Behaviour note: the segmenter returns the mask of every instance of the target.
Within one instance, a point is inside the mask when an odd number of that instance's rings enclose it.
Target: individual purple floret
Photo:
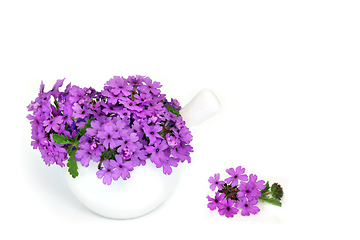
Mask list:
[[[237,201],[235,205],[236,208],[241,209],[241,215],[244,216],[250,216],[250,212],[252,214],[255,214],[259,212],[261,210],[256,206],[255,206],[258,202],[256,199],[252,198],[249,199],[245,198],[240,201]]]
[[[114,169],[116,168],[112,166],[117,164],[116,163],[114,160],[104,160],[102,164],[103,164],[104,168],[105,169],[101,169],[95,173],[100,180],[101,178],[103,179],[103,183],[107,185],[110,185],[112,181],[113,178],[114,180]]]
[[[225,206],[224,205],[222,202],[225,198],[225,194],[223,193],[221,194],[218,192],[217,191],[214,198],[211,198],[208,194],[207,198],[209,202],[207,205],[210,210],[221,209]]]
[[[160,83],[155,81],[153,83],[152,80],[149,78],[144,78],[145,85],[142,85],[137,88],[144,93],[151,93],[155,95],[156,95],[160,94],[160,90],[157,88],[159,88],[163,85],[160,85]]]
[[[166,141],[159,139],[157,139],[154,144],[154,146],[146,146],[146,151],[151,154],[150,159],[157,167],[161,167],[162,166],[162,162],[165,162],[167,159],[167,157],[164,151],[164,150],[168,148],[168,146],[166,143]]]
[[[125,96],[128,96],[132,93],[129,92],[133,89],[133,87],[127,84],[127,79],[122,78],[124,77],[115,76],[106,83],[111,87],[110,91],[115,95],[119,95],[120,93]]]
[[[120,139],[119,141],[120,135],[118,132],[114,131],[112,124],[108,123],[107,123],[102,126],[102,130],[100,130],[96,136],[100,139],[101,139],[102,143],[103,144],[105,148],[113,148],[111,149],[118,147],[120,144]]]
[[[160,137],[159,132],[164,128],[160,126],[160,124],[149,125],[145,124],[143,128],[143,130],[145,134],[149,139],[150,140],[149,145],[150,145],[154,144],[157,139],[161,139],[161,135]]]
[[[62,116],[57,116],[52,119],[46,120],[43,123],[46,132],[50,132],[51,128],[52,129],[56,132],[58,132],[60,129],[60,125],[63,121],[63,120]]]
[[[257,181],[257,175],[253,174],[250,174],[249,177],[249,183],[252,183],[253,184],[255,189],[258,189],[258,191],[263,190],[266,186],[265,182],[266,181],[262,180]],[[255,194],[260,196],[262,194]]]
[[[219,212],[220,215],[224,215],[229,218],[231,217],[231,218],[238,213],[239,210],[235,207],[233,207],[235,201],[231,199],[224,199],[222,202],[223,206],[219,208],[218,212]]]
[[[169,175],[172,173],[172,168],[170,167],[177,167],[178,165],[178,161],[171,157],[168,157],[166,161],[162,162],[163,172],[164,174]]]
[[[230,182],[232,186],[236,186],[237,185],[239,181],[245,181],[249,178],[248,177],[245,173],[244,175],[245,169],[240,166],[238,166],[235,171],[233,168],[230,168],[225,171],[232,177],[230,177],[225,179],[225,182],[229,184]]]
[[[111,166],[116,168],[115,169],[113,173],[113,177],[115,181],[116,180],[120,177],[124,180],[130,178],[130,171],[134,170],[133,169],[133,163],[130,161],[124,161],[124,159],[119,155],[115,155],[116,161],[117,162],[113,161],[109,164],[113,165]]]
[[[220,181],[220,174],[218,173],[213,176],[215,177],[210,177],[208,181],[211,183],[210,188],[213,192],[217,186],[218,190],[220,190],[224,187],[222,185],[226,183],[224,181]]]

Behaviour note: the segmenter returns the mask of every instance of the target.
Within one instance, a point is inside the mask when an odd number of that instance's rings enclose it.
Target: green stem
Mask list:
[[[272,192],[271,191],[263,194],[261,195],[264,196],[271,194]]]
[[[55,107],[58,112],[59,109],[59,105],[57,99],[54,100]]]

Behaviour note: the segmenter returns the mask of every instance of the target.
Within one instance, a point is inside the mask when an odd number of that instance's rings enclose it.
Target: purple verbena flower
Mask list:
[[[134,167],[136,166],[145,165],[146,163],[147,156],[147,152],[139,147],[138,146],[131,156],[131,160],[133,163]],[[137,142],[138,143],[136,144],[141,146],[141,143]]]
[[[173,167],[177,167],[178,165],[178,160],[177,162],[174,158],[168,157],[166,161],[162,162],[163,172],[164,174],[169,175],[172,173],[172,169],[171,166]]]
[[[100,131],[102,130],[102,123],[101,125],[100,121],[95,120],[91,122],[91,127],[87,129],[86,134],[91,137],[92,137],[96,136],[99,132]]]
[[[80,149],[76,151],[75,155],[75,159],[79,161],[80,161],[83,166],[88,167],[91,159],[95,162],[99,162],[102,152],[104,151],[104,147],[97,142],[85,135],[81,137],[80,142],[78,146]]]
[[[166,154],[165,156],[164,150],[168,148],[168,146],[166,143],[166,141],[159,139],[157,139],[154,144],[154,146],[145,146],[146,150],[146,152],[151,153],[150,160],[154,163],[155,163],[158,168],[162,166],[162,160],[164,163],[167,159]]]
[[[239,165],[236,169],[236,171],[232,168],[227,169],[226,171],[231,177],[225,179],[225,182],[229,184],[230,182],[232,187],[238,185],[238,181],[247,181],[248,179],[248,177],[245,173],[244,175],[245,169],[240,166]]]
[[[86,106],[85,105],[81,106],[80,105],[79,103],[74,103],[73,107],[72,108],[74,112],[73,114],[74,118],[85,118],[87,116],[88,112],[88,110]]]
[[[127,80],[132,86],[136,87],[141,85],[143,81],[143,77],[139,75],[135,75],[137,76],[129,76]]]
[[[133,153],[130,149],[126,147],[127,148],[121,148],[121,151],[119,147],[118,150],[119,154],[123,157],[122,158],[127,160],[130,159],[133,154]]]
[[[266,186],[264,183],[266,182],[262,180],[258,181],[257,180],[257,176],[253,174],[250,174],[248,182],[241,182],[239,186],[239,190],[238,195],[237,195],[239,199],[245,197],[249,199],[249,198],[253,198],[257,199],[258,198],[262,195],[260,190],[264,189]]]
[[[135,144],[139,139],[136,133],[132,133],[129,131],[124,131],[121,135],[121,140],[119,140],[119,143],[120,147],[118,148],[118,152],[122,151],[122,149],[127,148],[131,151],[135,151],[136,147],[136,144]]]
[[[128,109],[128,110],[135,111],[139,112],[142,111],[143,108],[139,106],[133,101],[127,98],[124,98],[120,101],[119,102],[124,105],[124,107]]]
[[[184,128],[186,127],[182,128],[179,132],[180,139],[187,144],[188,144],[192,141],[192,137],[191,133],[188,128]]]
[[[160,93],[160,89],[157,89],[161,87],[160,83],[155,81],[153,83],[152,80],[149,78],[147,77],[143,79],[143,80],[145,84],[138,87],[139,90],[145,93],[149,93],[149,92],[155,95],[155,96],[159,94]]]
[[[150,145],[154,144],[157,139],[157,138],[161,138],[161,137],[158,132],[159,132],[163,129],[162,128],[159,124],[151,125],[149,125],[145,124],[143,128],[143,130],[145,134],[149,139],[150,140],[149,145]]]
[[[172,149],[171,148],[171,153],[174,157],[178,159],[182,162],[184,162],[186,160],[190,163],[191,161],[190,152],[193,152],[193,150],[192,146],[188,145],[189,144],[184,144],[182,141],[181,144],[178,146]]]
[[[236,207],[243,210],[241,210],[241,215],[244,216],[249,216],[251,212],[251,214],[255,214],[259,212],[261,210],[256,206],[255,206],[258,202],[257,200],[252,198],[248,199],[245,198],[240,201],[238,201],[235,203],[235,207]]]
[[[265,182],[266,181],[262,180],[257,181],[257,175],[253,174],[250,174],[249,177],[249,182],[253,183],[254,184],[254,188],[258,189],[259,190],[263,190],[266,186]]]
[[[133,88],[133,87],[127,84],[127,79],[117,76],[115,76],[106,83],[111,87],[110,91],[115,95],[123,94],[124,96],[128,96],[132,93],[130,92]]]
[[[57,99],[59,95],[60,94],[59,89],[62,85],[65,79],[65,78],[63,79],[58,79],[54,85],[51,91],[51,94],[55,97],[53,98]]]
[[[74,122],[73,121],[71,118],[73,115],[73,110],[71,106],[70,107],[65,105],[66,104],[61,104],[64,105],[59,108],[63,111],[63,116],[64,122],[68,124],[69,125],[70,125]]]
[[[103,126],[103,130],[99,131],[97,135],[97,137],[103,140],[103,143],[104,147],[109,148],[109,146],[110,144],[110,148],[114,149],[115,148],[120,145],[118,138],[119,140],[120,134],[117,132],[115,132],[113,126],[110,124],[104,124]]]
[[[31,111],[36,112],[41,105],[39,102],[37,102],[31,101],[31,102],[27,107],[28,111]]]
[[[212,176],[207,180],[211,183],[210,188],[213,192],[217,186],[218,188],[218,190],[224,189],[222,185],[226,183],[224,181],[220,181],[220,174],[218,173],[216,173],[213,178]]]
[[[149,93],[140,93],[140,94],[135,96],[135,100],[134,101],[135,103],[141,105],[139,106],[143,106],[148,103],[152,100],[152,95]]]
[[[43,125],[46,127],[45,130],[46,132],[50,132],[51,128],[52,129],[56,132],[60,131],[60,125],[63,121],[63,120],[62,116],[58,116],[51,119],[44,121]]]
[[[225,199],[222,201],[223,205],[218,211],[220,215],[224,215],[228,218],[232,217],[236,214],[237,214],[239,210],[233,206],[235,202],[235,200],[229,199]]]
[[[103,103],[100,105],[103,107],[102,111],[106,114],[114,113],[118,113],[123,107],[121,106],[117,106],[110,103],[107,104]]]
[[[46,137],[45,133],[39,132],[39,133],[32,136],[33,141],[31,143],[31,147],[32,145],[34,150],[35,149],[39,148],[40,144],[41,146],[41,141],[44,139],[46,139]]]
[[[112,181],[114,172],[114,168],[116,168],[112,166],[116,164],[114,160],[104,160],[102,163],[104,167],[104,168],[96,172],[96,174],[99,179],[103,178],[103,183],[107,185],[110,185]]]
[[[252,197],[254,197],[258,194],[256,194],[257,189],[254,189],[254,184],[250,182],[246,182],[244,181],[240,183],[239,188],[238,186],[239,192],[237,193],[237,197],[240,199]],[[260,194],[261,196],[261,193]]]
[[[166,136],[166,140],[168,145],[170,146],[168,147],[174,148],[179,146],[180,144],[180,139],[177,138],[169,133]]]
[[[208,194],[207,198],[209,202],[207,205],[208,208],[213,211],[214,210],[217,208],[220,209],[222,209],[224,205],[222,202],[225,198],[225,194],[223,193],[221,194],[218,192],[215,193],[215,198],[211,198]]]
[[[81,99],[86,93],[86,89],[85,88],[81,88],[77,86],[73,85],[69,90],[69,95],[68,95],[69,100],[71,103],[75,103]]]
[[[92,152],[91,154],[90,149],[81,149],[77,150],[75,154],[75,158],[80,160],[81,164],[86,167],[90,166],[89,165],[90,160],[92,156]]]
[[[110,162],[111,166],[115,168],[115,169],[112,176],[113,176],[114,180],[116,180],[120,177],[124,180],[130,178],[130,171],[134,170],[133,169],[133,165],[131,161],[124,161],[121,155],[115,155],[116,161],[117,162],[113,161]]]

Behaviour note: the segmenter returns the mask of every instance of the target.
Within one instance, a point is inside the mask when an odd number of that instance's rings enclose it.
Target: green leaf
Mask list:
[[[72,141],[66,136],[65,135],[53,134],[52,137],[55,142],[60,145],[69,144],[73,143],[73,141]]]
[[[270,188],[269,181],[267,181],[265,189],[264,189],[260,191],[262,195],[263,194],[266,193]]]
[[[59,109],[59,105],[57,99],[54,100],[55,107],[58,112]]]
[[[176,116],[180,116],[180,114],[179,110],[177,110],[174,108],[170,106],[166,107],[166,109],[172,113],[178,115]]]
[[[282,203],[278,200],[274,198],[272,198],[265,196],[260,196],[259,199],[260,200],[274,205],[277,206],[281,207],[282,205]]]
[[[75,157],[75,154],[76,150],[72,150],[74,151],[71,151],[69,155],[70,155],[69,159],[68,160],[67,167],[68,165],[68,171],[73,178],[75,178],[79,175],[78,170],[77,162],[76,161],[74,155]]]

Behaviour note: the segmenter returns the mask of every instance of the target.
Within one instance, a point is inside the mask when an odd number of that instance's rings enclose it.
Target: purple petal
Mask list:
[[[247,208],[244,207],[241,212],[241,215],[244,216],[249,216],[250,214]]]
[[[235,172],[233,168],[228,168],[230,169],[226,169],[226,171],[230,176],[234,176],[235,174]]]
[[[245,168],[243,168],[240,166],[239,165],[236,169],[236,173],[240,174],[239,175],[244,173],[245,172]]]
[[[103,183],[107,185],[110,185],[112,181],[112,173],[107,171],[104,175],[103,179]]]
[[[100,170],[96,172],[97,177],[100,179],[103,177],[106,172],[106,170]]]
[[[216,209],[217,208],[217,204],[214,202],[209,202],[207,205],[208,208],[212,211]]]

